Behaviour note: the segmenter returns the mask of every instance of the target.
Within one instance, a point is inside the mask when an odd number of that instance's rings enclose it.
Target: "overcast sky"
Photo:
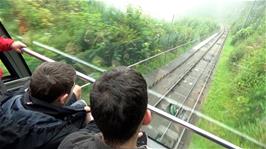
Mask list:
[[[177,19],[177,17],[182,16],[193,13],[197,13],[197,11],[201,9],[201,10],[206,11],[206,9],[210,9],[218,11],[217,12],[227,10],[223,8],[225,8],[229,6],[232,7],[232,5],[238,6],[234,4],[236,3],[244,0],[101,0],[104,2],[117,8],[121,10],[125,10],[128,5],[132,5],[132,6],[141,8],[142,9],[144,13],[156,18],[160,19],[171,20],[174,14]]]

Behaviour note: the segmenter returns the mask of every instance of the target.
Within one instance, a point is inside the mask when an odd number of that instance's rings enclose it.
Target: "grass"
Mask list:
[[[231,39],[232,41],[231,37],[228,37],[225,43],[225,45],[220,58],[214,74],[214,80],[212,81],[210,90],[209,90],[207,98],[204,99],[202,112],[207,115],[214,118],[214,116],[216,120],[222,121],[230,125],[230,122],[226,120],[227,111],[223,105],[223,103],[230,99],[229,96],[231,83],[232,83],[231,79],[232,73],[228,70],[227,63],[229,56],[232,52],[235,49],[230,45]],[[192,144],[191,142],[190,148],[220,148],[220,146],[218,146],[197,135],[193,135],[192,140]],[[216,128],[212,127],[208,127],[213,124],[210,123],[206,123],[206,121],[201,120],[197,123],[199,127],[209,131],[214,132],[216,131]]]
[[[236,70],[232,70],[232,66],[229,66],[230,57],[236,50],[239,46],[233,46],[230,44],[232,40],[232,35],[229,35],[228,39],[227,39],[219,61],[207,96],[202,103],[202,107],[201,111],[206,115],[215,119],[232,128],[255,138],[261,142],[263,142],[263,133],[265,130],[262,117],[262,121],[259,117],[258,122],[253,120],[252,113],[248,112],[254,103],[255,104],[259,102],[255,100],[246,95],[242,95],[237,92],[236,91],[238,84],[239,78],[243,73],[242,67],[238,72]],[[197,122],[197,126],[214,134],[241,147],[246,148],[261,148],[253,143],[221,127],[206,120],[201,119]],[[209,148],[223,148],[220,146],[216,145],[209,141],[197,135],[193,134],[191,143],[189,147],[190,148],[204,149]],[[244,58],[247,62],[253,61],[250,57],[246,57],[248,58]],[[243,41],[240,46],[246,46],[247,41]],[[252,80],[257,80],[258,78],[252,77]],[[247,121],[245,118],[251,119],[251,121]],[[256,66],[253,63],[252,65],[255,69]],[[245,82],[243,83],[247,84],[250,82]],[[250,71],[248,75],[252,74]],[[251,99],[254,102],[250,102]],[[253,57],[256,59],[258,57]]]

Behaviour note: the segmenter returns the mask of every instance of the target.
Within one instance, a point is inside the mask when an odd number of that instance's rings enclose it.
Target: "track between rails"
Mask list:
[[[166,67],[168,70],[164,68],[164,71],[157,71],[157,75],[150,75],[155,77],[154,81],[150,81],[149,89],[154,91],[164,96],[159,97],[149,94],[149,104],[154,106],[167,112],[175,116],[188,122],[190,122],[193,114],[189,111],[184,110],[182,107],[184,106],[189,107],[194,111],[200,101],[199,100],[214,69],[224,43],[227,33],[226,29],[222,29],[219,33],[215,34],[197,46],[184,58],[173,63],[177,65],[171,64],[174,67]],[[169,148],[183,148],[183,141],[186,141],[183,138],[185,131],[185,129],[156,115],[153,115],[153,121],[149,127],[145,128],[149,135],[154,139],[160,142],[165,145]],[[170,104],[167,100],[163,99],[166,97],[173,99],[182,105],[181,106]]]

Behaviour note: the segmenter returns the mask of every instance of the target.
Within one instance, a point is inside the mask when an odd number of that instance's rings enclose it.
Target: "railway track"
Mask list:
[[[201,96],[203,92],[207,82],[213,70],[219,56],[220,50],[226,38],[227,32],[223,30],[218,34],[214,35],[206,42],[197,47],[199,48],[194,50],[194,52],[181,62],[176,67],[172,68],[167,72],[162,75],[149,86],[150,90],[157,92],[163,96],[159,97],[149,94],[149,104],[150,104],[171,114],[179,118],[189,122],[191,119],[192,115],[191,111],[187,111],[182,108],[183,106],[190,107],[192,111],[196,108],[200,98],[199,95]],[[153,115],[153,120],[151,125],[146,130],[154,140],[155,139],[165,145],[169,148],[182,148],[183,141],[182,138],[185,133],[185,129],[156,115]],[[175,105],[170,103],[166,100],[163,99],[166,97],[173,99],[177,102],[181,104],[181,106]]]
[[[161,71],[155,72],[157,73],[152,75],[151,74],[152,78],[147,78],[148,82],[150,82],[149,85],[149,89],[150,89],[158,93],[165,95],[170,91],[172,87],[180,81],[181,81],[184,76],[191,70],[208,51],[215,43],[221,35],[221,33],[219,34],[215,34],[208,39],[204,41],[204,45],[200,45],[193,48],[191,53],[185,57],[185,58],[180,61],[176,61],[178,62],[173,64],[168,68]],[[153,97],[155,96],[151,95],[149,97],[149,104],[156,106],[158,101],[162,100],[165,97],[161,97],[159,100],[158,97]]]

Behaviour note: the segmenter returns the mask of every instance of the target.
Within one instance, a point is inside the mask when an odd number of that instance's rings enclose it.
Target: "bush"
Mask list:
[[[239,31],[235,32],[237,33],[233,36],[231,44],[235,45],[238,41],[247,39],[253,32],[252,28],[250,27],[246,27],[248,28],[240,29]]]

